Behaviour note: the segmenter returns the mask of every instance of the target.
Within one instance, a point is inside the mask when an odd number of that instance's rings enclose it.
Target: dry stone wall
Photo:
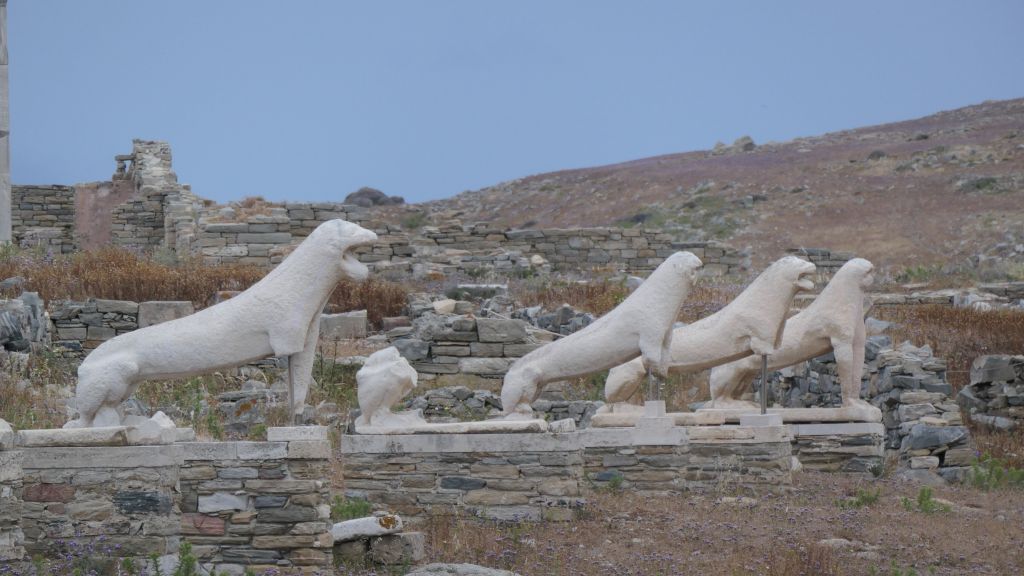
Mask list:
[[[974,422],[999,430],[1010,431],[1020,428],[1024,423],[1024,355],[1013,356],[1007,355],[987,355],[976,358],[972,365],[970,375],[970,384],[961,390],[957,397],[958,403],[967,411]]]
[[[14,434],[7,422],[0,420],[0,564],[21,560],[25,556],[24,541],[24,533],[21,526],[22,504],[20,495],[22,491],[23,479],[22,461],[23,453],[14,447]]]
[[[365,498],[379,508],[394,511],[415,523],[435,514],[461,509],[481,517],[503,520],[568,520],[574,518],[582,485],[616,485],[640,492],[660,493],[690,489],[750,487],[773,490],[782,489],[792,482],[791,436],[784,426],[756,428],[739,427],[671,428],[648,431],[629,429],[591,429],[563,434],[553,434],[342,436],[341,458],[348,497]]]
[[[324,570],[332,564],[333,538],[329,532],[331,452],[326,427],[269,428],[267,442],[188,442],[147,446],[107,445],[37,446],[39,437],[60,440],[63,430],[34,435],[38,439],[18,448],[4,422],[0,421],[0,560],[24,567],[34,555],[50,560],[68,555],[92,561],[98,573],[116,573],[122,558],[132,558],[153,573],[148,559],[156,555],[165,574],[177,564],[180,543],[188,541],[205,574],[242,574],[247,568],[259,573],[269,570]],[[124,439],[124,432],[102,441],[113,445]]]
[[[180,519],[175,512],[175,502],[180,450],[176,445],[151,446],[23,448],[23,486],[21,490],[22,509],[20,523],[25,536],[25,547],[29,556],[58,557],[71,543],[81,549],[94,549],[96,558],[107,563],[102,572],[111,571],[118,557],[132,557],[143,561],[152,554],[163,556],[176,554],[179,546]]]
[[[861,397],[881,409],[883,417],[881,429],[860,431],[861,438],[847,436],[837,444],[825,439],[807,439],[805,447],[798,447],[798,453],[811,455],[812,468],[866,470],[877,464],[873,435],[884,434],[884,447],[898,454],[902,462],[912,468],[930,470],[951,481],[961,480],[966,475],[973,457],[968,430],[964,425],[960,407],[952,398],[952,386],[946,381],[946,362],[933,356],[930,347],[915,347],[907,342],[893,349],[887,336],[872,336],[867,341],[865,367],[861,383]],[[781,370],[772,376],[770,397],[785,407],[838,406],[842,399],[833,355],[829,354],[794,367]],[[863,450],[842,448],[848,446],[864,446]]]
[[[257,571],[285,566],[307,566],[326,567],[331,565],[333,541],[330,531],[329,510],[330,447],[325,428],[270,429],[267,442],[184,443],[180,445],[183,451],[183,464],[180,470],[181,509],[181,537],[193,544],[193,551],[202,566],[211,573],[241,573],[245,566]]]
[[[75,191],[73,187],[56,185],[40,186],[13,186],[11,192],[13,242],[26,247],[38,246],[43,247],[57,254],[72,252],[78,248],[75,236]]]
[[[50,331],[53,348],[65,357],[81,357],[107,340],[119,335],[144,327],[191,314],[195,311],[191,302],[157,301],[138,303],[130,301],[91,299],[84,301],[59,300],[50,302],[47,306],[51,324]]]

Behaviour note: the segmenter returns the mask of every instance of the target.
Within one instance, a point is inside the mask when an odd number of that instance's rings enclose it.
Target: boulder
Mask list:
[[[402,196],[389,196],[379,190],[369,187],[363,187],[345,197],[344,204],[351,204],[363,207],[381,206],[388,205],[398,205],[406,203]]]
[[[1017,377],[1011,365],[1012,357],[1007,355],[987,355],[976,358],[972,364],[970,372],[970,381],[972,385],[982,382],[1011,381]]]
[[[374,538],[370,541],[370,559],[377,563],[387,565],[405,565],[422,560],[425,556],[425,535],[421,532],[405,532],[401,533],[390,534]]]
[[[903,439],[900,451],[905,452],[909,450],[932,449],[955,444],[967,437],[967,429],[962,426],[947,426],[943,427],[929,426],[925,424],[917,424],[911,428],[910,433]]]

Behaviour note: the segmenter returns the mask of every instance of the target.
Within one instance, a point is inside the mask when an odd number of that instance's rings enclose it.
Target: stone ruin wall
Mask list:
[[[67,186],[53,185],[12,186],[12,239],[15,244],[27,247],[44,247],[56,254],[73,252],[78,248],[75,233],[75,188]]]
[[[279,263],[289,249],[327,219],[342,218],[377,231],[381,243],[360,253],[360,259],[376,272],[415,273],[423,262],[438,273],[473,272],[491,268],[508,271],[529,266],[525,259],[537,254],[557,269],[616,267],[639,273],[650,271],[676,250],[690,250],[703,259],[708,274],[723,275],[744,272],[749,264],[746,256],[729,247],[711,242],[687,242],[666,231],[614,228],[499,230],[485,224],[463,225],[451,223],[410,234],[399,227],[374,221],[370,212],[362,207],[337,203],[289,202],[238,218],[223,218],[219,208],[193,194],[189,186],[180,184],[172,167],[171,148],[166,142],[134,140],[132,154],[116,156],[117,169],[110,181],[67,186],[17,186],[14,195],[15,236],[28,243],[33,237],[66,253],[81,248],[94,248],[106,244],[151,250],[163,248],[179,256],[200,256],[210,264],[247,264],[270,267]]]

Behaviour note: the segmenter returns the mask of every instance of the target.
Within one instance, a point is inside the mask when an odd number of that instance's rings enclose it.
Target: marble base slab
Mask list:
[[[547,432],[549,428],[548,423],[541,418],[531,420],[491,420],[449,423],[438,423],[412,424],[400,426],[355,426],[356,434],[367,435],[396,435],[419,434],[488,434],[511,433],[540,433]]]
[[[847,407],[825,408],[821,407],[803,408],[769,408],[767,413],[780,415],[785,423],[842,422],[881,422],[882,416],[880,410],[872,406],[866,407],[853,406]],[[721,416],[725,422],[733,423],[740,422],[742,416],[759,413],[759,411],[740,409],[729,409],[701,408],[695,414],[716,414]]]
[[[75,428],[65,429],[29,429],[17,431],[17,444],[21,447],[29,448],[40,447],[76,447],[99,446],[129,446],[128,433],[128,428],[124,426],[114,427]]]
[[[697,412],[670,412],[665,414],[665,418],[671,418],[676,426],[712,426],[721,425],[726,422],[725,415],[709,411],[699,411]],[[636,426],[637,422],[645,417],[643,412],[612,412],[595,414],[591,419],[591,426],[600,428],[615,427],[631,427]]]

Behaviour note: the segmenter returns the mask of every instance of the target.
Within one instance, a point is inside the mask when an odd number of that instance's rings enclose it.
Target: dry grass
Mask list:
[[[267,271],[253,266],[208,266],[195,259],[172,264],[162,263],[158,259],[121,248],[106,247],[101,249],[51,257],[35,251],[24,251],[0,255],[0,277],[20,276],[25,279],[24,289],[37,292],[46,300],[99,298],[136,301],[159,300],[190,300],[198,307],[206,306],[218,290],[242,290],[261,279]]]
[[[25,279],[24,289],[37,292],[46,300],[100,298],[140,302],[152,300],[189,300],[198,308],[208,306],[218,291],[244,290],[262,278],[268,270],[259,267],[236,265],[206,265],[196,258],[175,263],[162,262],[160,256],[146,255],[122,248],[106,247],[98,250],[51,256],[36,250],[19,251],[11,250],[0,252],[0,278],[19,276]],[[332,294],[329,302],[332,309],[340,311],[367,309],[370,322],[379,325],[381,317],[399,315],[405,306],[406,290],[402,285],[372,277],[364,282],[341,281]],[[5,296],[17,296],[18,289],[11,289]]]
[[[957,391],[969,382],[970,367],[975,358],[989,354],[1024,354],[1024,312],[1019,311],[999,310],[983,312],[970,309],[936,305],[919,305],[915,306],[887,306],[875,308],[872,312],[876,317],[897,323],[892,333],[895,344],[907,340],[918,346],[927,344],[932,347],[937,357],[944,358],[947,362],[949,381]]]
[[[947,361],[947,379],[954,387],[954,394],[969,383],[970,366],[977,357],[989,354],[1024,354],[1024,312],[1004,310],[984,311],[936,305],[920,306],[889,306],[876,308],[872,313],[877,317],[897,323],[892,332],[894,342],[898,343],[907,340],[918,346],[926,344],[932,347],[936,356]],[[992,432],[970,422],[974,443],[979,451],[1008,461],[1018,466],[1024,466],[1024,429],[1012,434]]]
[[[442,508],[422,526],[428,538],[427,562],[467,562],[514,571],[525,576],[779,575],[784,576],[893,574],[892,565],[924,575],[1021,574],[1024,568],[1024,491],[983,492],[964,487],[937,487],[935,496],[953,502],[952,512],[931,514],[907,511],[899,503],[901,497],[916,498],[918,486],[887,480],[870,481],[843,475],[807,472],[796,476],[792,490],[779,494],[756,495],[754,504],[723,503],[721,497],[731,494],[695,491],[652,496],[602,490],[585,494],[587,503],[578,520],[565,523],[496,523],[455,515]],[[841,509],[836,502],[865,487],[882,491],[879,503],[857,509]],[[829,548],[820,541],[837,537],[853,543]],[[357,570],[348,574],[371,574]]]

